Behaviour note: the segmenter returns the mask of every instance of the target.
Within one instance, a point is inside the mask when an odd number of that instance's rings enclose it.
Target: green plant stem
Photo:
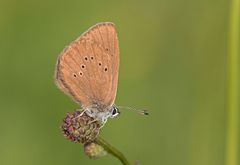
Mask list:
[[[130,164],[124,155],[119,151],[108,143],[103,139],[100,137],[99,136],[96,140],[96,144],[97,143],[103,147],[106,151],[116,157],[121,161],[123,165],[130,165]]]
[[[239,52],[239,18],[239,11],[240,5],[239,0],[232,0],[231,2],[230,15],[230,25],[229,29],[228,48],[228,57],[227,61],[228,61],[227,65],[228,69],[228,95],[227,106],[228,120],[227,125],[228,123],[227,129],[226,156],[226,160],[225,164],[228,165],[237,165],[238,163],[238,130],[238,110],[238,90],[239,92],[238,85],[238,77],[240,73],[238,72]]]

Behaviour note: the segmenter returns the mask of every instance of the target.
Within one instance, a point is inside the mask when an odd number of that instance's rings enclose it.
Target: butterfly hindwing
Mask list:
[[[59,87],[67,94],[72,97],[75,101],[80,103],[84,106],[88,106],[96,102],[100,103],[106,106],[111,106],[114,102],[116,96],[117,88],[118,75],[119,61],[119,50],[117,33],[115,28],[112,23],[99,23],[91,28],[74,41],[67,47],[64,50],[60,55],[57,63],[56,72],[56,82]]]

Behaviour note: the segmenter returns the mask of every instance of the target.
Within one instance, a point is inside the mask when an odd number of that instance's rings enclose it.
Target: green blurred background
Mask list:
[[[54,165],[79,164],[98,165],[120,165],[118,160],[109,155],[97,160],[90,160],[83,152],[83,147],[79,144],[72,143],[64,138],[60,129],[61,122],[67,112],[72,111],[79,106],[61,92],[54,84],[53,77],[57,57],[63,48],[91,26],[101,21],[110,21],[115,23],[118,30],[120,43],[121,59],[119,83],[116,104],[149,109],[150,116],[142,116],[127,110],[122,110],[121,117],[114,119],[110,119],[102,130],[101,135],[110,143],[123,152],[131,162],[138,160],[143,165],[224,165],[227,120],[226,103],[226,66],[229,8],[229,0],[188,0],[180,1],[176,0],[120,1],[90,1],[71,0],[67,1],[27,0],[0,0],[0,133],[0,165]]]

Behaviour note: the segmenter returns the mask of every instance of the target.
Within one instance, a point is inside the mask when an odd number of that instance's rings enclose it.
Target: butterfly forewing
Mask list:
[[[57,64],[56,73],[56,82],[59,87],[67,94],[71,96],[74,100],[80,103],[85,107],[91,105],[95,103],[101,104],[105,106],[111,106],[114,102],[116,96],[117,88],[118,75],[119,61],[119,50],[117,33],[115,28],[112,23],[99,23],[91,28],[83,34],[76,40],[71,43],[68,47],[66,47],[59,57]]]

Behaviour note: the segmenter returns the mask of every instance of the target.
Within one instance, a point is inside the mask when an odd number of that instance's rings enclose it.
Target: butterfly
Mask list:
[[[60,54],[57,61],[55,73],[55,81],[58,87],[66,94],[70,96],[73,100],[81,105],[84,113],[91,117],[104,123],[110,118],[116,117],[119,113],[118,107],[114,104],[117,91],[119,67],[119,63],[120,59],[119,54],[119,44],[117,32],[114,24],[110,22],[103,22],[95,25],[90,28],[74,41],[69,44]]]

